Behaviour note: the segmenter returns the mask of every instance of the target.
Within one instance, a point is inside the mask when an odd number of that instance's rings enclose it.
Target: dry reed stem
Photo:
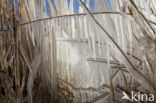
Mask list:
[[[33,23],[47,20],[59,18],[68,17],[82,16],[88,15],[85,13],[80,13],[78,14],[73,14],[63,15],[51,17],[40,19],[32,21],[25,23],[20,24],[17,26],[21,26]],[[114,14],[121,15],[121,13],[119,12],[96,12],[91,14],[94,14],[92,15],[106,14]],[[128,13],[127,15],[129,15]]]

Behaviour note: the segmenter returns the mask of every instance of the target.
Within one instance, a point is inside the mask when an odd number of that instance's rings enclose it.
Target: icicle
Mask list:
[[[75,34],[75,39],[79,39],[80,40],[80,34],[81,36],[80,32],[80,28],[79,24],[80,26],[79,21],[79,17],[74,17],[75,21],[75,31],[76,29]],[[81,41],[79,41],[79,42],[80,42]]]
[[[69,56],[70,58],[69,51],[69,45],[67,45],[66,48],[66,55],[67,61],[66,59],[67,67],[67,80],[69,83],[70,78],[69,65]]]
[[[31,30],[32,28],[32,34],[31,34],[33,46],[35,47],[35,35],[36,31],[35,30],[37,29],[33,29],[36,27],[35,23],[33,24],[32,22],[31,28],[32,26]],[[34,27],[34,25],[35,25],[35,26]]]
[[[93,48],[92,46],[93,50],[93,55],[95,59],[96,57],[96,43],[95,38],[96,40],[95,35],[94,33],[96,32],[91,32],[94,34],[90,34],[93,36],[91,36],[92,38],[92,42],[93,46],[92,44]]]
[[[121,21],[125,19],[120,16],[120,26],[121,30],[120,28],[121,32],[121,36],[120,34],[121,40],[121,44],[124,52],[126,52],[126,48],[125,44],[126,44],[125,42],[125,38],[124,34],[125,36],[124,32],[123,21]]]
[[[80,39],[85,38],[83,35],[84,35],[83,29],[84,31],[83,26],[84,28],[83,23],[83,16],[80,17],[79,15],[78,18],[77,17],[79,24],[78,26],[79,28],[78,36],[79,34],[80,36],[79,35]]]
[[[62,18],[59,18],[60,28],[60,37],[63,38],[63,27]]]
[[[91,52],[91,50],[92,43],[91,40],[92,40],[91,35],[91,31],[90,22],[91,21],[87,20],[87,29],[88,33],[87,31],[88,39],[88,46]]]
[[[75,37],[75,18],[70,19],[73,21],[71,21],[72,25],[72,39],[76,38]]]
[[[107,73],[105,75],[105,79],[106,83],[110,84],[110,79],[109,81],[110,77],[110,58],[109,51],[110,53],[109,48],[109,44],[106,44],[107,56]]]
[[[100,33],[98,31],[97,33],[98,37],[97,35],[98,41],[98,48],[99,54],[98,54],[100,57],[101,53],[101,45],[102,45],[100,37],[98,34]]]
[[[87,25],[88,27],[87,22],[87,17],[85,15],[83,20],[84,20],[83,24],[84,22],[84,29],[83,27],[85,35],[84,38],[86,38],[88,40],[88,30]],[[90,42],[88,42],[88,43],[89,43]]]
[[[72,36],[71,23],[71,22],[70,18],[67,18],[68,26],[67,30],[68,28],[68,35],[70,39]]]
[[[36,9],[38,7],[34,6],[36,5],[36,2],[31,0],[28,0],[28,2],[31,14],[30,17],[31,15],[31,20],[36,20],[36,12],[37,14]]]
[[[128,27],[129,39],[130,51],[130,55],[132,58],[132,54],[133,46],[132,48],[133,42],[133,38],[131,37],[133,37],[131,25],[131,19],[130,21],[128,17]]]
[[[120,40],[121,36],[119,31],[119,27],[118,24],[120,24],[120,22],[117,22],[119,17],[117,17],[119,16],[115,17],[115,24],[117,37],[117,41],[120,46],[121,42],[121,38]]]
[[[106,44],[107,52],[107,66],[109,70],[110,68],[110,61],[109,48],[109,44]]]
[[[62,36],[62,31],[61,26],[60,19],[57,19],[57,27],[56,25],[57,29],[56,27],[56,33],[57,37],[61,38],[62,37],[61,34]]]

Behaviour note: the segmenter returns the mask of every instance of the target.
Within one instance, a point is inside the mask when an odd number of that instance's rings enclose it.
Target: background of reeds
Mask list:
[[[0,103],[121,103],[122,93],[124,90],[128,95],[132,91],[150,94],[155,94],[156,82],[156,21],[156,2],[152,0],[73,0],[11,0],[0,0]]]

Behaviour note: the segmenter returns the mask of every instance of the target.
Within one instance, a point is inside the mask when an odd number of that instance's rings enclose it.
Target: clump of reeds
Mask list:
[[[25,38],[26,34],[24,30],[20,32],[21,34],[19,34],[18,27],[18,25],[22,19],[19,10],[17,13],[17,10],[15,6],[16,5],[15,1],[13,1],[13,5],[9,4],[9,1],[2,0],[1,2],[0,0],[0,102],[3,103],[28,103],[26,102],[32,103],[33,101],[39,103],[44,101],[44,102],[48,101],[47,102],[51,101],[49,92],[45,87],[41,86],[42,82],[41,77],[39,74],[37,75],[40,62],[37,61],[40,60],[40,55],[36,56],[34,55],[32,58],[32,54],[34,51],[36,49],[32,47],[32,41],[31,40],[29,36],[29,41],[25,41]],[[22,35],[22,38],[20,38],[21,36]],[[22,45],[19,44],[23,43],[22,44]]]

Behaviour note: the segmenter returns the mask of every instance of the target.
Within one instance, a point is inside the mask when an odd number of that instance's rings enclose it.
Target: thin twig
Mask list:
[[[40,19],[28,22],[21,24],[18,25],[18,27],[21,26],[33,23],[47,20],[59,18],[68,17],[80,16],[84,16],[88,14],[85,13],[81,13],[77,14],[73,14],[63,15],[51,17]],[[94,15],[105,14],[116,14],[121,15],[121,13],[119,12],[97,12],[93,13]]]
[[[92,101],[88,103],[94,103],[95,103],[104,98],[108,96],[109,95],[111,95],[107,92],[103,94],[94,98],[95,99],[91,100]],[[87,103],[89,102],[85,102]]]
[[[119,71],[121,69],[117,69],[116,71],[111,78],[112,81],[116,75]]]
[[[99,58],[89,58],[86,60],[90,61],[103,63],[107,63],[109,62],[105,59]],[[121,64],[117,61],[114,61],[110,60],[110,64],[115,64],[119,65]]]
[[[156,22],[154,22],[150,20],[148,20],[149,22],[155,25],[156,25]]]
[[[138,41],[139,44],[140,42],[140,41],[136,35],[134,34],[136,33],[132,33],[137,41]]]
[[[84,43],[88,43],[88,39],[82,39],[84,38],[80,39],[76,39],[66,38],[56,38],[57,41],[70,42],[74,43],[72,42]],[[99,42],[101,46],[102,42],[98,41],[95,41],[98,45]]]
[[[123,71],[120,72],[122,73],[126,86],[128,85],[126,77]]]
[[[132,57],[141,63],[142,61],[137,57],[133,55],[132,56]],[[127,53],[130,57],[130,53],[128,52]]]
[[[113,103],[115,103],[115,94],[113,81],[111,80],[110,82],[112,94],[113,96]]]

